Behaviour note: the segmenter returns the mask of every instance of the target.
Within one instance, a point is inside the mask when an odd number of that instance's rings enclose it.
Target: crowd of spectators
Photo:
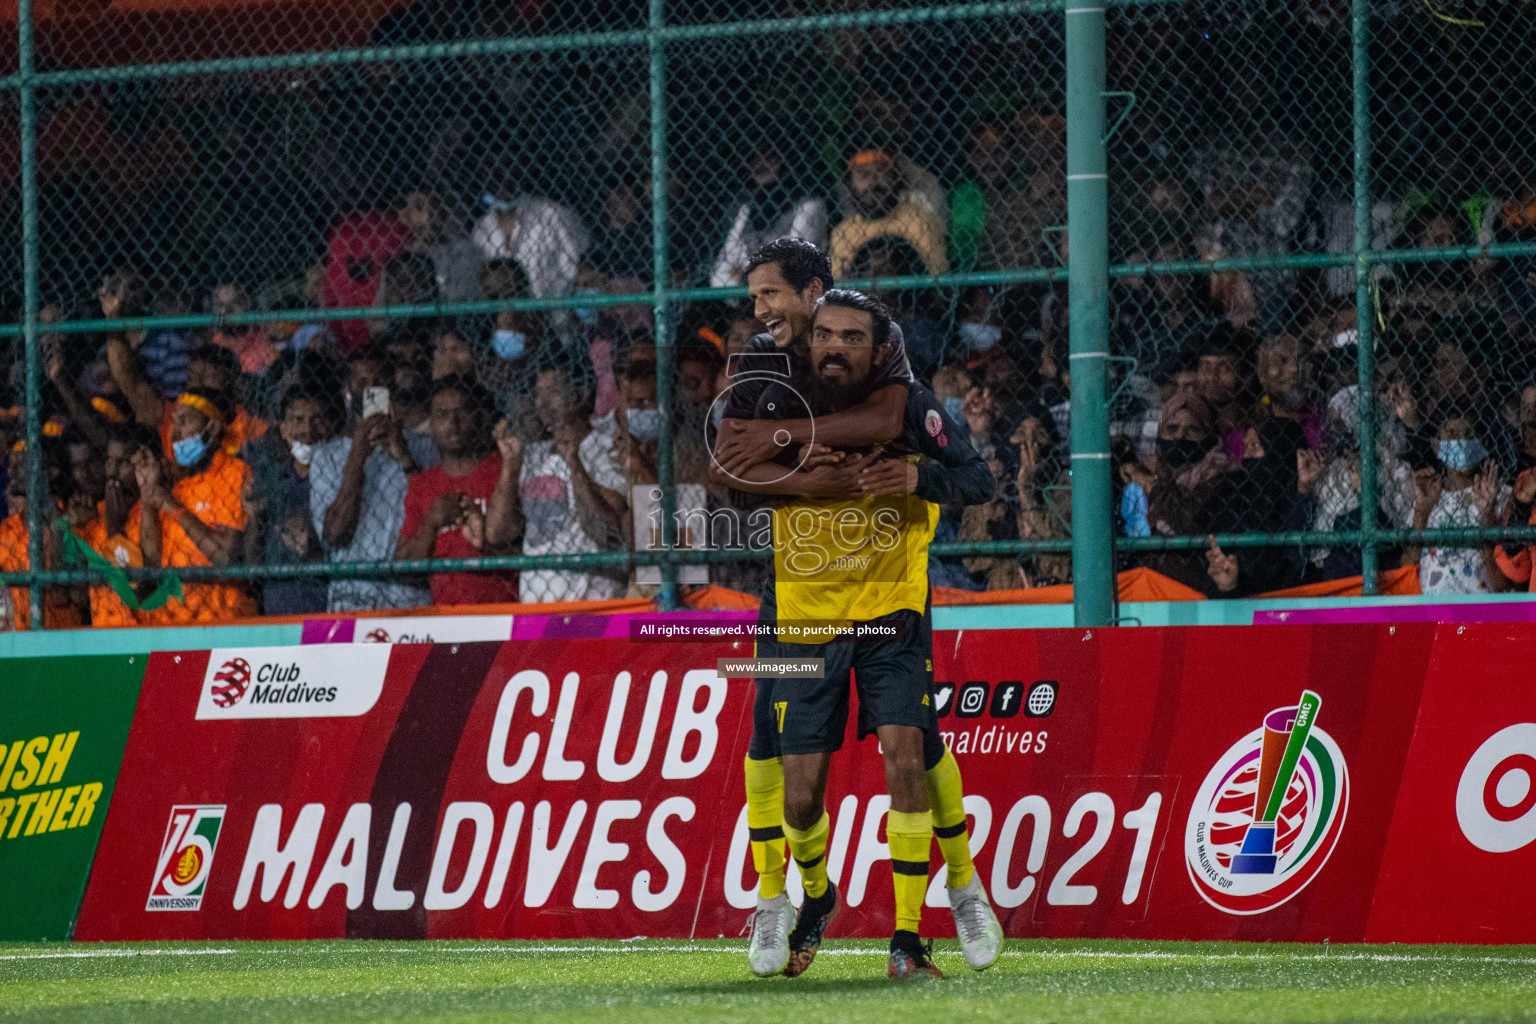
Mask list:
[[[111,181],[87,160],[42,159],[54,225],[43,319],[46,502],[60,511],[44,545],[50,565],[64,564],[72,535],[121,566],[292,565],[606,552],[656,546],[658,383],[652,306],[621,301],[653,285],[651,175],[637,148],[646,109],[615,94],[602,126],[579,136],[553,100],[503,139],[468,71],[426,104],[423,76],[393,65],[377,70],[371,108],[333,81],[316,123],[336,129],[332,150],[303,160],[363,183],[321,201],[274,194],[288,179],[248,168]],[[825,123],[748,116],[768,100],[694,71],[693,85],[724,90],[707,161],[688,148],[669,170],[670,286],[733,287],[763,241],[790,234],[824,246],[840,279],[1064,266],[1065,126],[1052,90],[988,94],[989,78],[962,65],[988,48],[891,28],[831,34],[837,59],[816,77]],[[1126,538],[1287,531],[1348,532],[1362,527],[1355,283],[1349,266],[1114,276],[1110,300],[1114,530]],[[1373,272],[1379,527],[1438,529],[1536,520],[1536,271],[1523,260],[1379,264]],[[1353,228],[1345,136],[1327,145],[1301,130],[1334,95],[1293,102],[1285,77],[1241,76],[1179,123],[1166,100],[1138,105],[1113,170],[1112,261],[1124,264],[1350,250]],[[989,504],[943,510],[937,540],[1059,539],[1070,534],[1068,298],[1063,280],[888,292],[914,370],[991,465],[999,487]],[[255,581],[191,582],[155,611],[131,610],[110,587],[47,589],[49,624],[164,623],[443,604],[578,601],[651,593],[656,571],[584,564],[519,572],[301,573]],[[1372,215],[1375,246],[1430,248],[1536,239],[1536,183],[1515,140],[1468,153],[1449,139],[1405,149]],[[727,496],[709,485],[707,449],[731,357],[762,329],[741,301],[677,305],[671,421],[681,536],[698,545],[745,537]],[[1213,596],[1247,595],[1359,573],[1359,548],[1342,545],[1121,553],[1119,566],[1144,565]],[[42,133],[113,134],[194,160],[171,104],[101,88],[47,109]],[[1385,549],[1381,565],[1416,564],[1426,593],[1466,593],[1530,585],[1531,553],[1491,545]],[[20,347],[0,348],[0,440],[13,457],[0,470],[9,515],[0,524],[0,571],[28,565]],[[1010,590],[1072,581],[1067,555],[935,559],[932,582],[967,590]],[[588,300],[546,312],[226,322],[249,310],[384,307],[522,298]],[[1268,59],[1323,52],[1348,36],[1318,5],[1294,4]],[[46,329],[60,320],[198,312],[220,318],[213,328],[67,334]],[[684,581],[752,589],[763,570],[741,561],[685,569]],[[260,239],[246,222],[251,204],[270,201],[311,219]],[[1160,28],[1110,54],[1123,71],[1177,49]],[[94,229],[59,215],[60,182],[96,203]],[[192,209],[199,194],[228,220],[223,237]],[[782,76],[808,58],[774,49],[762,61]],[[228,108],[228,135],[250,134],[250,114]],[[26,590],[11,590],[14,619],[26,621]],[[149,120],[123,128],[125,107]],[[504,156],[460,160],[476,147]]]

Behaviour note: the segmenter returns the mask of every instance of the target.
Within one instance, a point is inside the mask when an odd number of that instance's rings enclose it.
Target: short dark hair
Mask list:
[[[785,236],[766,243],[749,259],[744,276],[748,276],[758,268],[770,264],[778,264],[784,280],[797,292],[803,292],[813,280],[820,280],[825,291],[834,289],[834,280],[829,256],[807,240],[795,237]]]
[[[384,347],[376,342],[370,342],[350,353],[345,359],[348,366],[361,362],[373,362],[388,365],[389,361],[388,354]]]
[[[199,345],[190,352],[188,358],[189,362],[202,362],[210,364],[223,371],[233,379],[239,378],[242,371],[238,356],[230,350],[211,342],[206,342]]]
[[[313,401],[319,404],[324,415],[334,424],[343,418],[342,408],[338,392],[335,388],[328,388],[313,380],[304,380],[287,389],[280,400],[279,419],[285,418],[293,403],[303,400]]]
[[[141,448],[150,448],[158,453],[162,446],[159,436],[154,429],[136,422],[110,425],[107,432],[107,444],[119,443],[133,450]]]
[[[537,367],[535,374],[554,373],[560,375],[574,394],[576,407],[585,414],[590,415],[593,411],[596,394],[596,382],[595,375],[585,353],[573,348],[561,348]],[[625,351],[615,358],[614,371],[617,376],[627,373],[632,364],[629,360],[629,350]]]
[[[450,374],[433,382],[431,394],[432,398],[449,391],[455,391],[461,394],[469,404],[482,414],[488,417],[494,408],[494,398],[485,388],[471,378],[460,374]]]
[[[882,302],[859,291],[851,289],[834,289],[827,292],[818,303],[812,322],[813,328],[821,309],[830,306],[846,308],[868,313],[872,321],[872,339],[875,347],[881,347],[889,343],[891,318],[890,311]]]

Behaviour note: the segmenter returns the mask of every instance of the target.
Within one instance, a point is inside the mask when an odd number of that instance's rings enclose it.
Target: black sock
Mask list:
[[[896,930],[893,935],[889,946],[893,952],[898,951],[920,954],[924,952],[922,942],[918,933],[906,930]]]

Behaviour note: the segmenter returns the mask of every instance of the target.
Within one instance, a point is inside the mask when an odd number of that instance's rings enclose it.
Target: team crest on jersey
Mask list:
[[[925,428],[928,434],[933,437],[939,437],[943,431],[943,425],[942,418],[939,412],[935,409],[931,409],[926,412],[924,422]]]
[[[1323,869],[1336,845],[1346,818],[1349,796],[1348,767],[1334,739],[1315,724],[1321,702],[1318,694],[1305,690],[1296,706],[1278,708],[1265,715],[1262,726],[1242,738],[1221,755],[1195,795],[1186,829],[1186,863],[1193,885],[1204,900],[1228,914],[1251,915],[1273,910],[1296,895]]]

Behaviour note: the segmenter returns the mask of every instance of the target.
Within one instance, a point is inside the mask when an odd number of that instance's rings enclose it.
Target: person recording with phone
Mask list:
[[[310,467],[310,516],[329,562],[392,560],[405,517],[405,497],[411,476],[440,462],[436,446],[427,434],[404,430],[390,408],[388,360],[383,351],[369,347],[355,352],[348,360],[346,399],[348,425],[343,435],[317,446]],[[334,579],[328,584],[327,610],[334,611],[419,607],[431,602],[426,587],[387,579]]]

